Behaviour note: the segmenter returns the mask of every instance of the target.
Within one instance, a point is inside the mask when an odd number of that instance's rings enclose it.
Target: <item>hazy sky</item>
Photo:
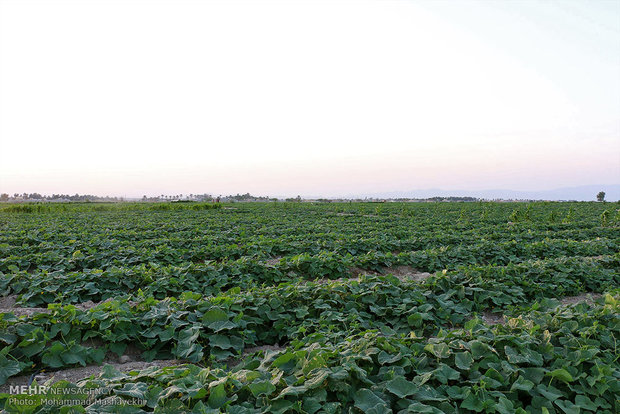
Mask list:
[[[275,1],[268,2],[146,1],[54,1],[0,0],[0,192],[83,193],[135,196],[183,193],[297,195],[335,195],[437,187],[453,189],[509,188],[527,190],[620,182],[620,1],[612,1]]]

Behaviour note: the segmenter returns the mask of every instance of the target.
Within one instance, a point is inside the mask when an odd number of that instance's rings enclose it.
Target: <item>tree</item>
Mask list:
[[[604,200],[606,193],[603,191],[602,191],[597,194],[597,201],[600,202],[604,202]]]
[[[1,194],[0,195],[0,201],[8,201],[9,199],[9,195],[7,193],[3,193]]]

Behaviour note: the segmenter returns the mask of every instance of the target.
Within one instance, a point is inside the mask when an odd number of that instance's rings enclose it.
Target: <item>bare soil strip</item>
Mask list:
[[[279,256],[274,258],[266,260],[265,262],[266,264],[271,266],[275,266],[279,264],[282,258],[283,257]]]
[[[562,305],[566,305],[575,304],[583,302],[588,303],[592,303],[599,298],[600,298],[604,295],[597,293],[585,293],[580,295],[561,298],[560,301]]]
[[[36,308],[38,307],[29,308],[16,306],[17,299],[18,295],[10,295],[8,296],[0,297],[0,313],[12,313],[17,317],[25,315],[30,316],[37,313],[49,313],[50,311],[46,308]]]
[[[387,267],[382,268],[380,272],[377,272],[356,267],[350,269],[351,274],[355,277],[359,277],[361,275],[370,275],[375,276],[391,274],[402,281],[410,280],[421,281],[431,276],[433,274],[426,272],[422,272],[410,266],[402,265],[403,266]]]
[[[80,381],[92,376],[97,377],[101,374],[104,365],[111,365],[119,371],[124,372],[139,371],[154,366],[161,368],[162,367],[180,365],[185,362],[178,360],[155,360],[150,362],[138,361],[123,363],[111,363],[99,365],[91,365],[63,370],[37,373],[34,377],[39,385],[44,383],[51,379],[55,382],[65,380],[75,384]],[[0,386],[0,393],[8,393],[10,390],[10,386],[16,386],[29,385],[32,375],[22,375],[24,376],[11,377],[4,385]]]
[[[489,312],[483,312],[481,319],[488,325],[495,325],[499,324],[503,325],[507,323],[505,316],[501,314],[497,313]]]
[[[48,308],[34,307],[24,307],[16,306],[18,295],[10,295],[8,296],[0,297],[0,313],[12,313],[17,317],[26,315],[27,316],[31,316],[37,313],[48,313],[52,312]],[[109,299],[99,302],[88,301],[80,303],[74,304],[75,307],[83,311],[89,310],[101,304],[113,300],[110,297]],[[138,303],[138,302],[129,301],[128,303],[132,306]]]
[[[92,376],[96,377],[100,375],[104,365],[110,365],[122,372],[139,371],[153,366],[162,367],[180,365],[185,362],[178,360],[157,360],[149,362],[139,360],[140,350],[129,345],[121,357],[108,354],[105,363],[101,365],[92,365],[55,371],[37,373],[36,375],[26,375],[9,378],[6,384],[0,386],[0,393],[8,393],[11,386],[28,385],[34,378],[39,385],[51,379],[55,382],[63,380],[75,383]],[[319,283],[341,282],[347,280],[353,280],[364,274],[370,275],[391,274],[402,280],[410,280],[421,281],[432,275],[426,272],[420,272],[409,266],[396,266],[382,269],[381,273],[355,268],[351,269],[352,279],[328,279],[320,280]],[[49,313],[49,309],[41,308],[28,308],[16,307],[17,295],[0,297],[0,312],[10,312],[18,316],[26,315],[30,316],[36,313]],[[277,345],[266,345],[247,348],[239,358],[230,358],[227,365],[233,367],[239,364],[246,356],[261,351],[280,351],[286,348]],[[598,293],[585,293],[575,296],[564,297],[559,300],[562,305],[571,305],[581,303],[592,303],[603,295]],[[489,325],[506,324],[508,319],[500,313],[488,312],[483,312],[481,319]],[[107,301],[99,302],[88,301],[74,306],[82,310],[87,310]],[[93,341],[92,343],[85,343],[82,345],[97,347],[103,345]],[[274,258],[266,262],[273,264],[279,262],[280,258]]]
[[[382,269],[382,274],[391,274],[401,280],[408,280],[421,281],[431,276],[433,274],[426,272],[421,272],[415,269],[410,266],[398,266],[394,267],[388,267]]]
[[[564,297],[559,299],[561,305],[572,305],[580,303],[592,303],[596,300],[602,297],[604,295],[597,293],[585,293],[575,296],[570,296]],[[507,318],[503,315],[499,313],[488,312],[484,312],[481,316],[482,320],[489,325],[494,325],[498,324],[505,325],[507,322]]]

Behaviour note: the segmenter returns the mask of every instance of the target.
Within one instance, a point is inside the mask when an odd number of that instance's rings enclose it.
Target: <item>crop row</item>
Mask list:
[[[355,257],[326,253],[315,256],[305,254],[282,259],[277,263],[272,264],[248,258],[222,262],[188,263],[184,266],[141,265],[128,267],[114,267],[107,270],[88,270],[80,272],[48,272],[36,273],[18,272],[0,275],[0,288],[8,293],[21,295],[21,303],[32,306],[57,302],[78,303],[90,300],[99,301],[128,292],[142,291],[157,298],[177,296],[186,291],[196,292],[205,295],[216,295],[235,286],[245,290],[251,287],[303,280],[348,278],[352,276],[352,269],[358,268],[389,273],[389,266],[409,265],[423,271],[435,272],[444,269],[461,272],[466,278],[478,272],[477,267],[486,268],[492,277],[510,269],[516,283],[529,283],[527,278],[519,282],[519,274],[528,275],[532,272],[546,274],[548,279],[560,280],[564,274],[579,274],[583,282],[591,277],[592,283],[597,283],[596,275],[607,274],[606,278],[618,281],[619,255],[603,255],[615,251],[605,240],[598,243],[580,243],[533,244],[530,256],[536,259],[543,251],[550,259],[522,261],[525,254],[518,259],[504,246],[494,246],[486,243],[473,254],[469,249],[441,249],[392,255],[375,252]],[[563,257],[564,252],[580,250],[584,253],[600,253],[594,257]],[[571,285],[558,288],[563,291],[574,291]]]
[[[235,356],[249,346],[286,343],[315,332],[330,332],[345,337],[364,330],[375,329],[395,335],[413,332],[418,336],[435,335],[442,329],[463,325],[473,312],[488,310],[508,310],[543,297],[556,297],[568,292],[590,291],[601,292],[618,287],[618,273],[599,265],[597,272],[591,261],[578,262],[575,258],[528,268],[527,278],[523,279],[521,265],[512,265],[501,271],[491,268],[474,268],[468,273],[441,274],[431,277],[421,284],[410,282],[402,283],[392,276],[362,278],[361,282],[286,284],[241,292],[239,288],[205,299],[202,294],[186,292],[179,295],[179,300],[138,297],[105,302],[86,312],[71,305],[50,304],[51,313],[40,313],[25,319],[3,313],[0,339],[6,343],[5,351],[21,369],[32,366],[57,368],[77,363],[100,362],[107,351],[122,352],[127,344],[139,344],[145,359],[174,357],[192,361],[214,358],[219,360]],[[81,345],[92,338],[105,345],[101,349]],[[618,257],[607,257],[600,260],[611,266],[617,266]]]
[[[181,210],[169,213],[147,213],[143,211],[41,215],[22,215],[0,216],[0,271],[6,272],[9,266],[14,265],[23,270],[72,270],[154,262],[161,264],[180,264],[187,261],[234,259],[250,256],[259,258],[303,254],[318,254],[322,251],[356,255],[372,251],[387,253],[467,246],[484,240],[495,243],[510,242],[533,243],[547,238],[582,241],[603,238],[618,243],[617,227],[601,225],[596,215],[569,223],[551,224],[537,221],[507,224],[508,217],[502,222],[482,222],[466,226],[450,216],[465,208],[469,215],[483,214],[486,207],[474,206],[454,207],[450,210],[439,204],[434,212],[424,206],[406,206],[406,210],[414,212],[412,217],[391,206],[379,206],[386,211],[376,214],[363,214],[368,208],[361,204],[350,208],[351,213],[336,213],[321,206],[294,206],[290,208],[244,206],[229,209],[198,212]],[[551,207],[551,212],[564,209],[562,205],[534,204],[533,211],[545,211],[542,207]],[[599,206],[585,205],[576,210],[580,216],[588,211],[599,212]],[[83,255],[88,259],[76,263],[73,255]]]
[[[476,412],[519,413],[614,413],[620,411],[620,388],[616,338],[620,335],[619,297],[606,296],[605,303],[531,311],[523,317],[513,319],[506,325],[487,326],[476,319],[470,320],[460,329],[440,332],[435,338],[427,339],[414,335],[395,337],[376,330],[362,331],[347,338],[335,338],[329,333],[321,332],[296,339],[286,351],[262,352],[232,369],[187,365],[123,374],[107,366],[100,378],[81,382],[82,387],[101,390],[97,401],[86,408],[89,413],[117,411],[104,398],[136,398],[142,401],[130,412],[176,412],[215,413],[224,410],[235,413],[335,413],[349,411],[371,413],[472,413]],[[42,412],[49,412],[50,408],[42,404],[40,395],[20,396]],[[11,395],[0,395],[0,406],[8,410],[21,407]],[[55,384],[56,388],[73,387],[65,382]]]
[[[109,250],[109,246],[95,245],[83,250],[77,249],[70,242],[65,248],[25,253],[21,255],[14,255],[0,245],[0,252],[4,253],[4,257],[0,260],[0,272],[28,271],[35,273],[32,269],[51,271],[77,271],[91,269],[101,269],[154,263],[162,265],[182,265],[207,261],[232,261],[245,258],[260,260],[268,259],[260,244],[252,246],[254,253],[249,252],[250,247],[228,246],[204,246],[193,249],[176,249],[169,246],[129,247],[120,251]],[[620,238],[615,239],[599,237],[593,240],[580,241],[560,239],[547,239],[531,241],[508,240],[510,241],[472,240],[470,244],[449,245],[421,250],[393,251],[385,249],[373,250],[376,244],[372,243],[364,247],[369,249],[343,247],[331,251],[316,248],[301,254],[307,257],[324,254],[341,256],[343,262],[352,262],[357,257],[369,254],[383,255],[387,257],[401,255],[398,261],[405,262],[407,254],[414,257],[410,260],[416,262],[415,255],[437,256],[440,267],[451,268],[465,264],[479,264],[490,263],[503,264],[539,258],[550,258],[564,256],[594,256],[617,253],[620,249]],[[426,271],[435,271],[437,267],[419,269]]]

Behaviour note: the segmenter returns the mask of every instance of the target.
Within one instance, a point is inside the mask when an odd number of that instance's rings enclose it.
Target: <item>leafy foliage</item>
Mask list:
[[[0,218],[0,289],[18,297],[21,306],[44,306],[48,311],[18,317],[10,312],[0,313],[0,385],[16,375],[103,363],[110,354],[122,355],[128,345],[140,350],[142,359],[181,359],[182,365],[123,374],[106,365],[101,376],[73,384],[58,382],[53,387],[84,386],[109,390],[97,400],[62,408],[66,412],[333,413],[348,412],[387,413],[576,413],[620,411],[620,366],[617,355],[619,331],[620,232],[603,204],[585,203],[316,204],[283,203],[275,204],[237,204],[216,209],[179,208],[174,210],[47,211],[43,214],[4,213]],[[18,405],[9,394],[0,394],[0,408],[10,412],[56,412],[37,395],[23,395],[33,403]],[[556,299],[585,292],[606,293],[594,303],[563,306]],[[434,274],[421,280],[393,276],[398,265]],[[508,323],[491,326],[482,320],[485,312],[503,313]],[[112,398],[143,401],[138,406],[105,404]],[[102,303],[86,308],[78,305],[89,300]]]

